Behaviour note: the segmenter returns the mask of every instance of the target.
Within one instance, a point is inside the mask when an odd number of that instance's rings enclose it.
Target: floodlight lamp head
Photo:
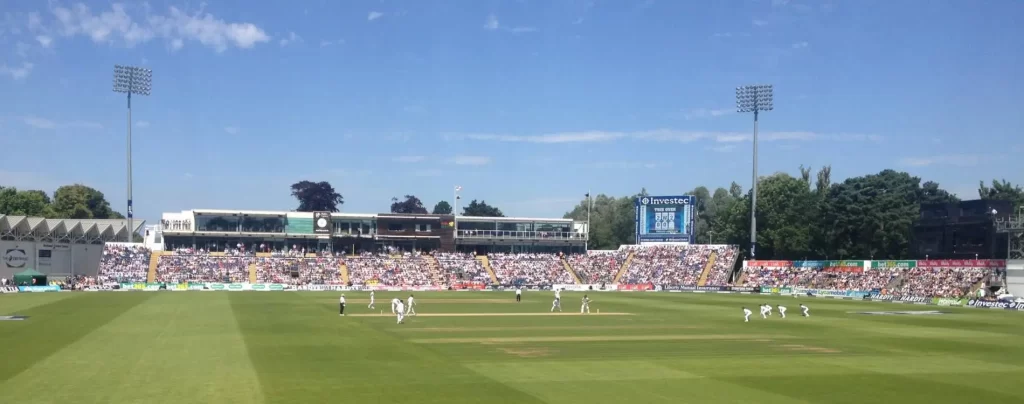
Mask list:
[[[152,83],[152,70],[143,68],[129,66],[115,65],[114,76],[113,91],[121,93],[125,93],[143,95],[150,95]]]

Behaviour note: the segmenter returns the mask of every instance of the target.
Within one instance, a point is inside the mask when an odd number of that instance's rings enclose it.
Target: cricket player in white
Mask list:
[[[743,311],[745,320],[743,321],[748,322],[749,322],[749,318],[752,314],[752,311],[745,307],[743,307]]]
[[[392,299],[391,304],[392,313],[396,315],[398,305],[402,302],[397,297]]]
[[[516,301],[517,303],[521,302],[522,290],[520,286],[517,286],[516,289]]]
[[[407,300],[407,306],[408,306],[407,310],[406,315],[416,315],[416,313],[414,309],[415,303],[414,298],[412,294],[411,293]]]
[[[766,314],[770,317],[773,309],[771,305],[766,303],[764,306],[765,310],[766,310]]]
[[[340,297],[339,302],[339,316],[344,316],[344,311],[346,303],[346,299],[343,293]]]
[[[777,306],[780,316],[781,314],[781,318],[785,319],[786,317],[786,313],[785,315],[787,308],[784,306],[779,305]]]
[[[551,310],[552,313],[556,308],[561,312],[562,310],[560,303],[560,290],[556,289],[555,292],[555,296]]]
[[[802,315],[805,317],[809,317],[809,308],[806,306],[802,304],[800,304],[800,307],[802,311]]]
[[[760,305],[760,314],[764,320],[765,319],[767,318],[766,312],[767,313],[765,306],[766,305]]]
[[[589,305],[590,301],[591,301],[587,295],[585,295],[582,299],[581,314],[590,314],[590,310]]]
[[[397,320],[397,324],[403,324],[404,322],[404,315],[405,317],[404,310],[404,305],[400,300],[396,298],[397,302],[396,310]]]
[[[374,309],[375,302],[375,298],[374,291],[371,291],[370,294],[370,301],[368,307],[370,309]]]

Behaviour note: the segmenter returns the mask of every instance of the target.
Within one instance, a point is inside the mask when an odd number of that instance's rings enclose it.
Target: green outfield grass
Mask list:
[[[592,316],[578,315],[580,293],[563,293],[565,315],[519,316],[514,313],[548,313],[551,292],[526,292],[524,302],[516,305],[512,292],[417,293],[419,315],[398,326],[390,315],[390,298],[409,293],[377,292],[377,310],[366,309],[366,293],[349,293],[348,317],[337,316],[337,293],[287,292],[100,292],[0,295],[0,315],[29,315],[24,321],[0,321],[0,403],[349,403],[631,403],[941,403],[1024,402],[1024,313],[774,296],[670,293],[593,293]],[[742,321],[741,305],[756,310],[762,302],[788,305],[790,318]],[[853,312],[942,310],[942,315],[862,315]],[[801,301],[811,307],[811,318],[801,318],[797,306]],[[472,316],[443,316],[458,313],[495,314]]]

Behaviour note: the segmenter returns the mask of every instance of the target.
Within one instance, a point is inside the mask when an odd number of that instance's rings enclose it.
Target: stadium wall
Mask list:
[[[1007,262],[1006,283],[1007,291],[1011,294],[1018,297],[1024,297],[1024,260],[1008,260]]]
[[[57,275],[80,274],[94,277],[97,273],[103,249],[103,244],[73,244],[44,242],[0,241],[0,260],[0,278],[12,278],[14,274],[30,268],[47,275]]]

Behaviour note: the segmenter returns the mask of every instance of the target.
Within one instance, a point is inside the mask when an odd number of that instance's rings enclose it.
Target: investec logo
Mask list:
[[[668,198],[646,197],[641,197],[641,204],[646,205],[659,205],[663,204],[668,205],[672,205],[689,204],[689,198]]]

